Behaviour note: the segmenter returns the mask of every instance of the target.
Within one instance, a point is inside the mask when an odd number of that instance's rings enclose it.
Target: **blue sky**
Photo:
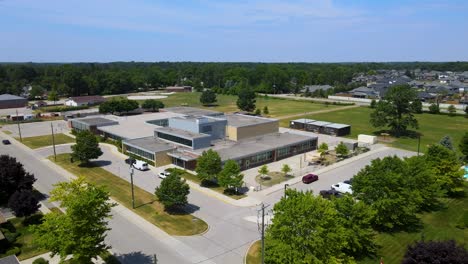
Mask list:
[[[293,0],[289,1],[269,0],[201,0],[197,1],[183,0],[162,1],[150,0],[0,0],[0,61],[68,62],[87,61],[105,62],[114,61],[215,61],[314,62],[396,61],[468,61],[468,0],[447,1],[375,0]]]

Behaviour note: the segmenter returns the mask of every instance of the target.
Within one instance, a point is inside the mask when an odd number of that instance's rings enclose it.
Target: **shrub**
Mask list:
[[[19,255],[21,253],[21,249],[18,247],[14,247],[12,248],[7,251],[6,250],[6,254],[7,256],[12,255]]]
[[[44,258],[41,257],[41,258],[36,259],[31,263],[36,264],[49,264],[49,261],[44,259]]]

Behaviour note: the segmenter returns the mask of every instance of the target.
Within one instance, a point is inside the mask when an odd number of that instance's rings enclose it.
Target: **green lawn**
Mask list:
[[[46,135],[42,136],[39,136],[22,138],[22,143],[32,149],[35,149],[48,146],[52,146],[53,145],[52,140],[52,136],[50,135]],[[64,134],[55,134],[54,137],[55,143],[56,145],[70,143],[75,143],[75,139]],[[19,141],[19,137],[14,138]]]
[[[11,135],[13,133],[11,131],[7,130],[3,130],[2,132],[8,135]]]
[[[236,194],[232,193],[224,192],[225,188],[218,185],[212,185],[210,186],[203,186],[205,187],[212,190],[225,195],[229,197],[237,200],[243,198],[247,196],[244,194]],[[188,172],[187,171],[179,170],[181,174],[180,173],[181,177],[192,182],[199,184],[201,184],[201,180],[195,175]]]
[[[254,242],[249,249],[246,256],[246,264],[260,264],[261,262],[261,240]]]
[[[435,212],[422,214],[422,219],[425,227],[419,232],[413,233],[402,232],[393,234],[383,233],[377,235],[377,243],[381,246],[376,259],[368,259],[358,262],[362,264],[367,264],[378,263],[378,258],[383,257],[386,264],[400,263],[408,245],[420,240],[424,233],[425,240],[449,240],[454,239],[460,244],[465,244],[465,247],[468,248],[467,242],[468,236],[468,228],[460,229],[455,226],[461,222],[464,216],[466,222],[468,211],[468,195],[463,198],[455,199],[442,199],[446,206],[446,208]]]
[[[208,225],[202,220],[189,214],[170,214],[164,211],[163,207],[156,199],[155,195],[136,186],[134,187],[135,199],[135,204],[136,208],[133,211],[171,235],[175,235],[186,236],[200,234],[207,230]],[[58,154],[56,163],[76,176],[84,176],[89,181],[99,186],[103,186],[109,191],[112,198],[128,208],[132,208],[131,199],[131,189],[130,184],[125,180],[118,177],[104,169],[99,167],[80,167],[77,162],[70,164],[70,154]],[[49,156],[49,160],[54,161],[53,156]]]
[[[425,151],[427,145],[438,142],[443,136],[448,135],[452,137],[454,145],[457,145],[463,134],[468,131],[468,118],[461,116],[456,116],[452,117],[445,115],[434,115],[426,113],[416,115],[420,128],[416,131],[422,134],[421,141],[421,151]],[[282,120],[280,122],[280,126],[289,127],[289,121],[293,119],[304,118],[348,124],[352,125],[350,138],[357,138],[357,134],[372,134],[378,132],[379,129],[372,127],[369,122],[369,117],[372,109],[365,107],[359,107],[350,109],[325,113],[314,114]],[[418,138],[401,137],[388,144],[394,147],[405,149],[417,152]]]
[[[327,105],[308,101],[292,100],[277,98],[259,96],[256,100],[256,106],[263,111],[264,106],[268,106],[269,112],[268,116],[273,117],[277,117],[314,111],[336,108],[338,106],[332,105]],[[203,107],[199,101],[200,93],[175,93],[164,99],[160,99],[165,105],[167,107],[179,106],[184,105],[193,107],[197,107],[224,112],[232,112],[239,111],[236,105],[237,96],[217,94],[217,106]]]
[[[8,221],[8,223],[2,224],[2,230],[4,233],[11,232],[12,234],[16,233],[18,236],[13,246],[20,248],[21,252],[17,256],[19,260],[24,260],[47,252],[47,250],[41,249],[36,246],[33,242],[33,235],[29,228],[28,224],[23,224],[24,218],[13,218]],[[39,217],[42,215],[38,214],[31,217],[33,218]],[[0,254],[0,258],[5,256],[8,254]]]
[[[289,180],[295,177],[293,176],[287,175],[287,177],[284,173],[280,172],[269,172],[267,177],[262,178],[260,174],[255,177],[256,182],[262,185],[263,186],[267,186],[269,187],[285,181]]]

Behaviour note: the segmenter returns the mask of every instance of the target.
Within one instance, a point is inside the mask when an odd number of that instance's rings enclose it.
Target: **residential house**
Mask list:
[[[165,88],[166,92],[192,92],[192,86],[169,86]]]

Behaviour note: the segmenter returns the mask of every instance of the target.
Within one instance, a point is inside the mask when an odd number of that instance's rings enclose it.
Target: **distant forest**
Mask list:
[[[137,91],[144,91],[174,85],[190,85],[197,89],[212,88],[217,92],[235,94],[241,86],[250,87],[258,92],[274,93],[297,92],[305,85],[326,84],[335,86],[335,92],[352,88],[348,84],[356,73],[387,69],[404,70],[412,70],[416,69],[446,71],[468,71],[468,62],[457,62],[435,63],[430,62],[356,63],[209,63],[187,62],[163,62],[151,63],[129,62],[115,62],[111,63],[4,63],[0,64],[0,93],[21,94],[23,86],[30,85],[45,91],[55,90],[62,96],[120,94]]]

